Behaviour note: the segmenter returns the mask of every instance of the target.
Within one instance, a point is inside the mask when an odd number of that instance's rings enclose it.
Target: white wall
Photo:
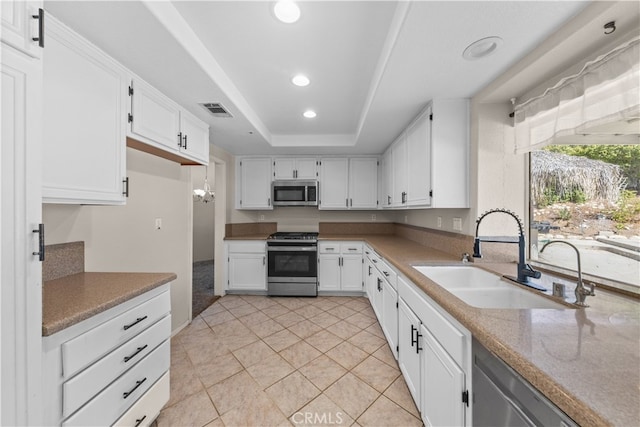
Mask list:
[[[190,320],[192,275],[191,266],[192,240],[192,212],[190,168],[132,149],[127,149],[127,168],[130,181],[130,195],[125,206],[43,205],[43,221],[46,227],[47,244],[61,243],[80,240],[85,242],[85,271],[174,272],[178,277],[171,285],[172,329],[175,330]],[[162,218],[162,227],[159,231],[155,229],[155,218]]]
[[[193,202],[193,262],[212,260],[214,259],[214,249],[215,229],[214,225],[215,219],[215,202],[204,203],[202,202]],[[205,178],[208,172],[208,181],[213,191],[215,187],[215,163],[211,160],[208,167],[200,166],[191,166],[192,188],[202,189]]]

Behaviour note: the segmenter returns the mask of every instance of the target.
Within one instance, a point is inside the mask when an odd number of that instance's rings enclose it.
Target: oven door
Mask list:
[[[313,297],[317,296],[317,245],[304,244],[268,244],[268,269],[267,294],[271,296],[306,296]]]

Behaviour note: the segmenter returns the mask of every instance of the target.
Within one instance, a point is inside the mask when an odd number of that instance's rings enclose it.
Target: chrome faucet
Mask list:
[[[595,285],[591,283],[588,287],[584,285],[582,278],[581,265],[581,258],[580,253],[577,247],[571,243],[561,240],[552,240],[543,245],[539,252],[542,253],[547,246],[554,243],[562,243],[567,245],[571,247],[575,250],[577,257],[577,267],[578,277],[576,286],[575,291],[576,300],[575,304],[582,307],[589,307],[585,302],[587,296],[596,296],[594,291]]]
[[[473,255],[474,258],[482,258],[481,249],[481,242],[510,243],[517,243],[519,247],[519,257],[517,267],[517,275],[515,278],[507,277],[521,284],[532,287],[539,290],[546,290],[543,288],[529,282],[529,278],[533,278],[537,279],[541,277],[541,273],[533,269],[525,260],[525,254],[526,244],[524,230],[524,226],[520,218],[514,213],[505,209],[492,209],[482,214],[476,221],[476,226]],[[480,224],[485,217],[494,213],[501,213],[509,215],[517,222],[519,230],[519,237],[501,236],[479,236],[478,233]]]

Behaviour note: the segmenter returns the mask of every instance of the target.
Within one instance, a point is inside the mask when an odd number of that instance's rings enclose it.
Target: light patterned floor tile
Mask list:
[[[244,369],[233,354],[229,353],[210,360],[208,363],[202,364],[197,367],[197,374],[204,387],[209,387],[243,370]]]
[[[324,328],[328,327],[340,321],[341,319],[327,312],[323,312],[313,317],[309,318],[309,320],[318,325]]]
[[[266,344],[261,340],[257,341],[232,352],[234,355],[242,365],[246,368],[255,364],[276,353]]]
[[[299,371],[317,387],[321,390],[324,390],[348,372],[347,370],[330,358],[325,355],[322,355],[298,369]]]
[[[158,427],[171,427],[180,425],[187,426],[201,427],[207,424],[217,418],[218,414],[206,392],[203,390],[198,393],[193,395],[177,404],[163,409],[156,421]]]
[[[261,309],[262,312],[271,318],[274,319],[285,314],[290,312],[292,310],[290,310],[286,307],[285,307],[280,304],[276,303],[276,304],[269,306],[265,308]]]
[[[303,408],[292,415],[289,419],[294,426],[305,427],[330,427],[351,426],[354,421],[345,411],[323,394],[321,394]]]
[[[345,368],[349,370],[353,368],[363,361],[368,355],[368,354],[355,346],[347,342],[343,342],[325,353],[328,356]]]
[[[244,408],[248,407],[259,393],[263,393],[262,389],[245,370],[207,389],[209,395],[219,414],[223,414],[235,408]]]
[[[298,336],[303,339],[308,337],[322,330],[322,327],[308,320],[304,320],[288,327],[289,330]]]
[[[305,321],[305,318],[298,314],[294,312],[287,312],[287,313],[277,317],[273,319],[279,323],[286,328],[287,328],[300,322]]]
[[[321,355],[321,352],[309,344],[304,341],[301,341],[279,352],[279,354],[297,369]]]
[[[340,405],[352,418],[356,419],[381,395],[377,391],[359,379],[351,373],[347,373],[323,393],[334,402]]]
[[[379,361],[376,357],[370,356],[352,370],[350,371],[354,374],[381,393],[385,391],[401,374],[399,370]]]
[[[336,316],[342,319],[344,319],[353,315],[357,312],[343,305],[330,309],[327,312]]]
[[[383,362],[394,368],[399,368],[396,360],[388,345],[384,345],[375,352],[372,355]]]
[[[266,343],[277,352],[278,352],[292,345],[301,340],[298,336],[286,329],[281,331],[267,337],[263,338]]]
[[[341,321],[334,324],[325,329],[343,339],[348,339],[356,334],[361,331],[361,328],[345,321]]]
[[[365,329],[377,321],[368,316],[361,313],[355,313],[355,314],[344,319],[344,320],[357,326],[363,329]]]
[[[239,406],[222,415],[222,419],[225,426],[232,427],[268,426],[270,427],[291,426],[287,419],[282,413],[277,406],[263,391],[254,395],[251,402],[247,402],[247,406]]]
[[[275,354],[248,368],[247,371],[262,388],[264,389],[285,377],[295,371],[294,367],[278,354]]]
[[[385,391],[383,394],[415,417],[420,418],[420,415],[404,379],[403,377],[398,377]]]
[[[375,427],[401,426],[410,427],[414,426],[418,427],[422,426],[422,421],[405,411],[396,404],[384,396],[382,396],[372,404],[357,420],[360,425],[364,427],[370,426]]]
[[[264,390],[278,406],[285,416],[290,416],[320,394],[319,390],[299,372],[295,372]]]
[[[386,341],[383,339],[376,336],[365,331],[361,331],[347,340],[369,354],[373,353],[381,347],[381,346],[386,345]]]
[[[310,344],[321,352],[326,352],[340,343],[344,341],[337,336],[326,330],[322,330],[306,338],[305,341]]]

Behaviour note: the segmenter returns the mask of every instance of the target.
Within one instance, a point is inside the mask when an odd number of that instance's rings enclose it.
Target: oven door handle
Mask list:
[[[268,252],[277,251],[295,252],[300,251],[317,252],[317,247],[311,247],[289,246],[268,246],[267,250]]]

